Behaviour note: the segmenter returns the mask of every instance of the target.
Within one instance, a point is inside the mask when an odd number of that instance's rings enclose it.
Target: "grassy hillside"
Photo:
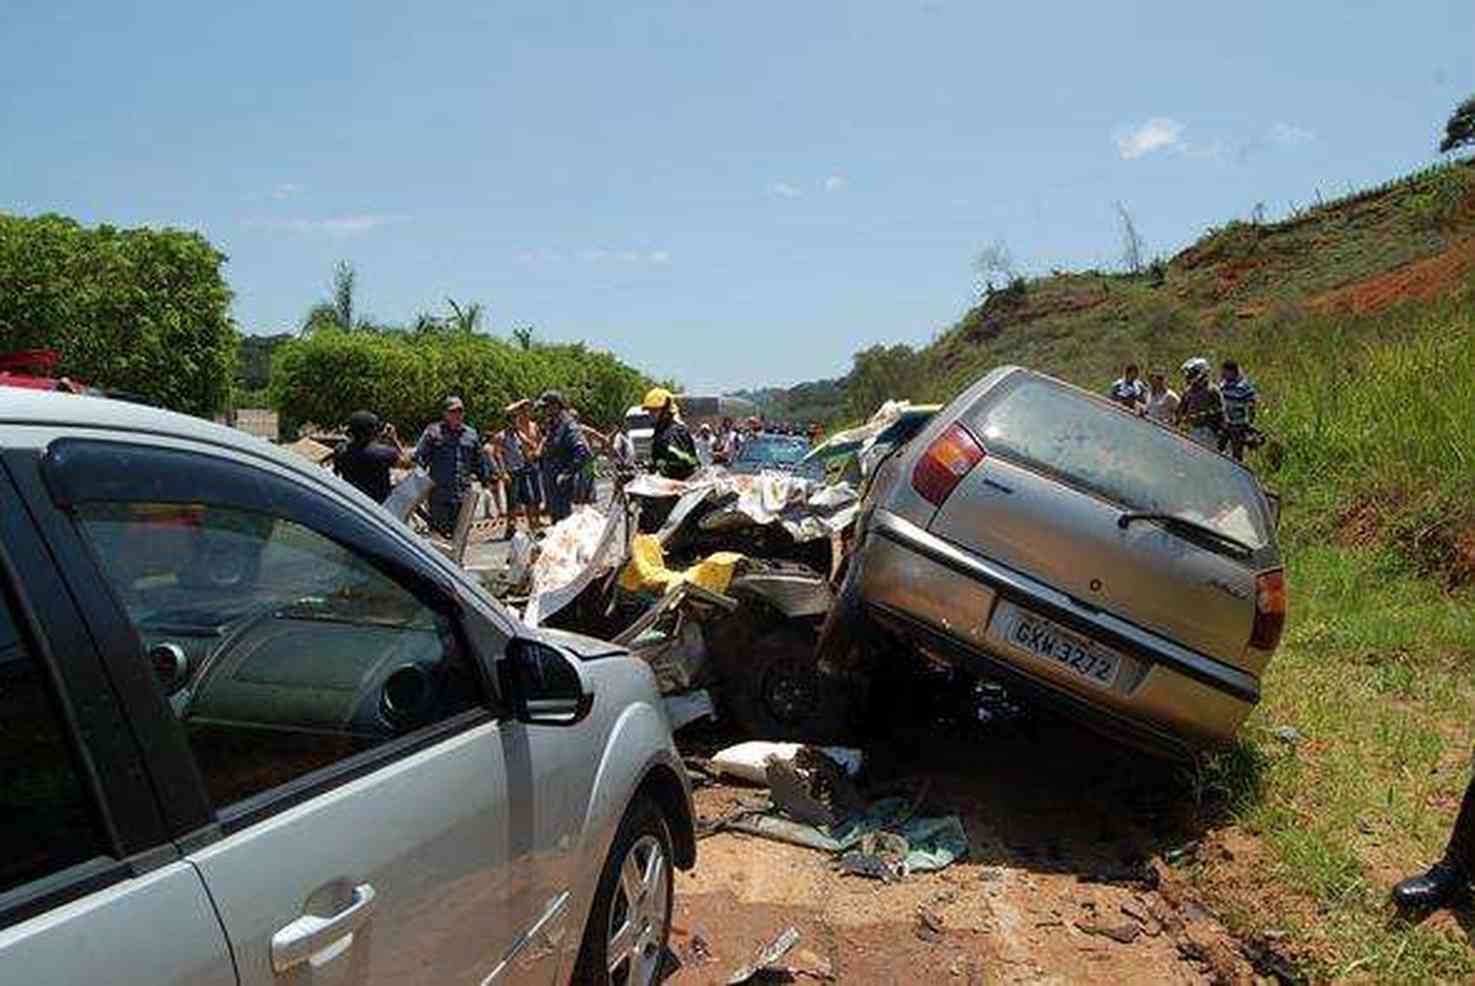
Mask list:
[[[1283,645],[1263,683],[1264,697],[1236,746],[1185,777],[1185,792],[1211,834],[1181,862],[1203,891],[1205,901],[1249,938],[1288,953],[1314,980],[1392,982],[1475,980],[1471,908],[1408,925],[1387,903],[1392,882],[1439,857],[1470,772],[1475,703],[1475,163],[1439,167],[1271,224],[1231,223],[1138,275],[1091,272],[1052,275],[998,290],[919,353],[886,351],[875,378],[912,380],[914,398],[947,399],[991,366],[1019,362],[1101,390],[1129,359],[1172,372],[1189,356],[1237,357],[1261,388],[1263,426],[1273,439],[1252,464],[1286,497],[1283,530],[1291,589],[1291,618]],[[849,393],[859,394],[866,362],[859,356]]]

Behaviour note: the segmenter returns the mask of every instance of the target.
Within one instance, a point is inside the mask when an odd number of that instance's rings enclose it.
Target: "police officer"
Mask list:
[[[1475,779],[1467,787],[1450,839],[1442,859],[1426,872],[1409,877],[1396,885],[1393,891],[1393,898],[1400,907],[1414,911],[1428,911],[1451,904],[1468,888],[1475,870]]]
[[[460,397],[450,395],[444,402],[442,419],[428,427],[418,441],[413,460],[427,470],[435,485],[429,500],[432,528],[446,536],[453,535],[459,512],[473,477],[485,483],[492,479],[492,468],[475,430],[464,423],[464,404]]]
[[[366,410],[358,410],[348,418],[349,441],[334,452],[333,467],[337,474],[381,504],[386,500],[390,492],[390,470],[394,468],[407,468],[411,465],[409,457],[400,446],[392,424],[382,426],[376,414]]]
[[[648,391],[642,403],[643,409],[654,417],[654,432],[651,449],[652,465],[661,476],[676,480],[686,480],[696,472],[700,464],[695,443],[687,427],[680,419],[676,402],[672,394],[664,388],[656,387]]]
[[[538,405],[545,415],[544,433],[547,437],[544,442],[542,462],[545,481],[545,496],[550,517],[555,524],[571,515],[579,478],[586,464],[591,461],[592,454],[584,437],[583,430],[567,407],[564,397],[558,391],[548,390],[539,398]]]

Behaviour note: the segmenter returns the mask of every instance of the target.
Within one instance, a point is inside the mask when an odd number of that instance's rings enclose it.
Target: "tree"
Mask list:
[[[335,268],[331,299],[315,304],[309,311],[303,322],[302,332],[306,335],[328,328],[352,329],[356,327],[355,312],[356,271],[348,261],[339,261]]]
[[[991,291],[994,274],[1007,283],[1015,277],[1015,268],[1012,257],[1005,243],[997,239],[994,243],[982,249],[974,260],[974,269]]]
[[[463,334],[475,334],[480,328],[484,311],[482,304],[478,302],[468,303],[464,308],[453,299],[448,297],[447,302],[453,312],[452,316],[448,321],[454,330]]]
[[[529,325],[513,329],[512,334],[513,339],[519,348],[525,351],[531,350],[535,344],[534,336],[535,330],[533,326]]]
[[[1475,96],[1471,96],[1461,103],[1452,114],[1446,124],[1445,136],[1439,146],[1440,153],[1445,153],[1462,146],[1475,144]]]
[[[1143,266],[1143,247],[1141,238],[1130,213],[1124,204],[1118,200],[1116,207],[1120,221],[1123,246],[1123,264],[1132,275],[1141,273]]]
[[[899,344],[888,347],[879,344],[854,354],[852,370],[845,383],[846,408],[850,417],[857,419],[868,419],[887,399],[918,399],[924,381],[923,357],[908,345]]]
[[[133,393],[161,406],[196,415],[211,415],[226,408],[234,375],[239,337],[228,313],[232,296],[221,271],[226,258],[198,233],[171,229],[84,227],[70,218],[52,214],[31,218],[0,215],[0,349],[52,348],[61,356],[57,372],[102,388]]]

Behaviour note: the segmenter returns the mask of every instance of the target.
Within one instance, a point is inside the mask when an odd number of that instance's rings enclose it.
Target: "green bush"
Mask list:
[[[231,295],[220,270],[226,258],[197,233],[143,228],[122,230],[105,225],[90,229],[57,214],[28,218],[0,214],[0,349],[51,348],[61,353],[60,373],[106,389],[134,393],[154,403],[188,413],[208,416],[224,408],[229,396],[238,338],[228,313]]]
[[[356,409],[369,409],[394,424],[407,439],[440,415],[440,403],[449,393],[461,396],[467,405],[467,421],[486,431],[499,419],[504,408],[517,399],[533,397],[550,388],[560,390],[587,423],[602,429],[612,428],[630,405],[638,401],[648,381],[642,374],[607,353],[589,350],[582,345],[534,345],[527,349],[498,338],[468,333],[419,334],[323,328],[310,336],[282,344],[274,354],[270,388],[271,402],[281,415],[284,434],[293,434],[303,422],[334,428]]]

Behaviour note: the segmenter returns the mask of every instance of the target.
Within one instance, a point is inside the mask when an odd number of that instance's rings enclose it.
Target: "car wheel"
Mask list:
[[[821,674],[815,660],[815,635],[807,628],[787,621],[755,634],[738,653],[725,654],[720,666],[719,698],[726,713],[745,734],[764,739],[829,742],[841,738],[847,730],[850,701],[844,682]]]
[[[644,796],[632,804],[622,820],[600,879],[572,981],[575,986],[651,986],[661,979],[668,944],[674,891],[672,840],[664,816],[654,801]]]

